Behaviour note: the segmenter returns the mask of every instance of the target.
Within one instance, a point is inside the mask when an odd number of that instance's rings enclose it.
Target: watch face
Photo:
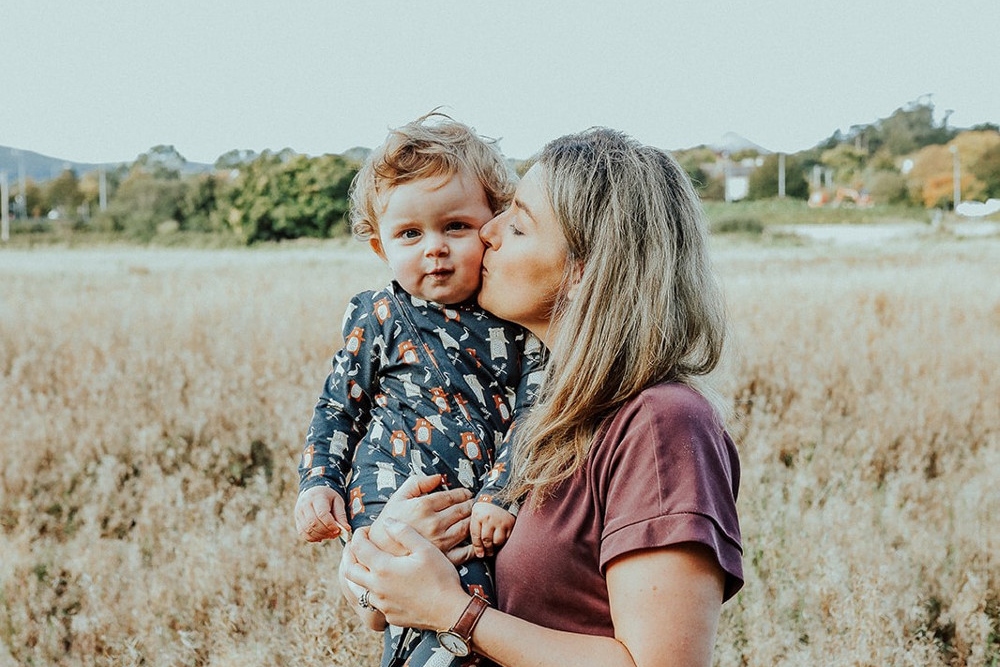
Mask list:
[[[441,631],[436,635],[441,646],[456,656],[463,657],[469,654],[470,650],[468,643],[461,636],[449,631]]]

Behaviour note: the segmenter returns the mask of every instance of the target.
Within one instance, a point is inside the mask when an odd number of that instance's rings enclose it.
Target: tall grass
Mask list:
[[[333,244],[273,250],[196,251],[117,249],[0,251],[0,665],[374,665],[379,637],[361,630],[335,591],[337,544],[309,545],[297,541],[290,516],[296,493],[295,465],[307,421],[335,345],[343,307],[351,293],[386,280],[385,269],[362,249]],[[882,253],[727,245],[715,254],[730,302],[736,352],[721,383],[737,408],[732,430],[739,443],[744,472],[740,502],[746,549],[747,586],[725,609],[715,658],[719,665],[988,665],[1000,663],[1000,492],[1000,378],[1000,241],[899,245]]]

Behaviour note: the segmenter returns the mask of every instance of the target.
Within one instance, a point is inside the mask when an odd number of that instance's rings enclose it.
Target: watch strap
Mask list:
[[[476,592],[472,597],[459,619],[450,630],[464,639],[467,643],[471,643],[471,638],[474,628],[489,605],[489,602]]]

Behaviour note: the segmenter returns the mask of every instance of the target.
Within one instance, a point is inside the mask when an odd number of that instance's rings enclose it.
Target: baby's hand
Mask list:
[[[494,555],[495,548],[502,546],[508,538],[515,522],[514,515],[488,501],[480,500],[473,505],[470,527],[470,535],[476,557],[481,558]]]
[[[343,498],[334,490],[324,486],[312,487],[301,493],[298,497],[294,513],[297,531],[302,538],[310,542],[317,542],[338,537],[345,541],[350,538],[348,522]]]

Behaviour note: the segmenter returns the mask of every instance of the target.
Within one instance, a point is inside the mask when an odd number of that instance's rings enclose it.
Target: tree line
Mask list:
[[[259,153],[234,150],[222,155],[208,172],[187,173],[185,158],[171,146],[160,145],[130,163],[103,174],[93,171],[80,175],[69,169],[45,183],[27,180],[22,194],[19,182],[11,185],[9,207],[27,229],[58,223],[80,229],[109,232],[140,240],[171,232],[227,234],[245,244],[305,237],[329,238],[348,234],[348,189],[363,157],[356,154],[309,157],[289,150]],[[977,200],[1000,196],[1000,127],[990,123],[967,129],[948,127],[947,116],[939,123],[929,100],[919,100],[900,108],[887,118],[834,134],[811,149],[784,156],[748,148],[731,154],[704,146],[674,152],[706,200],[726,199],[726,179],[734,167],[749,168],[746,199],[766,199],[779,195],[779,163],[784,161],[784,196],[803,199],[846,189],[864,193],[873,204],[900,204],[944,209],[953,206],[953,178],[958,161],[962,199]],[[524,163],[514,163],[519,172]]]
[[[117,233],[136,240],[148,240],[159,234],[181,231],[232,235],[245,244],[305,237],[325,238],[347,234],[348,189],[360,163],[354,158],[339,155],[307,156],[287,150],[257,154],[247,151],[232,151],[220,157],[209,172],[185,174],[186,159],[172,146],[156,146],[133,162],[101,175],[97,170],[79,177],[71,170],[64,170],[58,177],[42,184],[27,180],[23,202],[29,218],[39,227],[57,219],[78,229]],[[11,206],[18,204],[16,184],[12,189]]]
[[[1000,127],[989,122],[966,129],[947,126],[947,115],[940,123],[935,121],[933,104],[928,100],[918,100],[898,109],[888,117],[871,124],[853,126],[846,133],[839,130],[813,148],[785,156],[785,196],[802,199],[815,195],[832,195],[839,189],[865,193],[873,204],[897,204],[947,209],[954,205],[953,184],[956,159],[959,167],[962,200],[979,200],[1000,196]],[[705,199],[723,200],[725,166],[753,163],[746,195],[748,199],[764,199],[778,196],[779,156],[750,149],[727,155],[702,147],[675,153],[695,182],[699,184]]]

